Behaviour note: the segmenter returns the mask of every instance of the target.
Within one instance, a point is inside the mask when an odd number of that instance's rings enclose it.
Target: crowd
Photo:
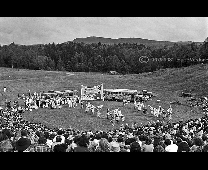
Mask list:
[[[122,124],[120,128],[106,131],[99,130],[95,131],[89,130],[83,131],[72,128],[63,129],[57,128],[50,128],[40,123],[29,122],[23,118],[21,112],[11,109],[5,108],[1,108],[0,113],[0,151],[3,152],[208,152],[208,116],[205,115],[200,118],[176,122],[153,121],[143,125],[139,125],[135,123],[131,125],[126,124]]]
[[[206,97],[202,97],[200,98],[192,98],[189,100],[188,101],[188,105],[191,107],[199,107],[202,111],[203,113],[207,113],[208,111],[208,98]]]
[[[19,106],[18,102],[14,102],[12,107],[11,102],[7,102],[5,108],[0,108],[0,152],[208,152],[208,115],[206,114],[200,118],[192,119],[176,122],[161,120],[154,121],[143,124],[132,123],[131,125],[124,123],[125,118],[119,109],[116,109],[111,111],[108,109],[107,114],[107,118],[116,121],[120,118],[123,123],[119,128],[106,131],[98,130],[94,131],[90,130],[86,130],[82,131],[74,128],[50,128],[43,124],[28,121],[23,118],[22,112],[36,108],[59,108],[64,105],[68,104],[69,107],[75,107],[79,100],[79,98],[55,96],[51,97],[46,96],[36,93],[25,96],[18,96],[25,100],[25,105],[23,108]],[[90,111],[94,113],[94,109],[97,109],[99,117],[103,105],[95,107],[90,103],[88,102],[85,109],[85,113]],[[143,103],[135,102],[135,108],[139,110],[143,108]],[[159,113],[160,109],[152,108],[152,114]],[[170,107],[168,112],[172,112],[171,107]],[[80,107],[84,108],[83,102]],[[124,106],[129,103],[124,102]]]
[[[23,99],[25,104],[25,109],[28,110],[32,111],[32,109],[44,108],[48,108],[53,109],[61,108],[65,105],[69,105],[67,106],[71,108],[71,107],[75,108],[80,101],[78,96],[77,95],[71,96],[65,96],[58,94],[53,95],[45,93],[38,93],[34,92],[36,93],[30,93],[27,95],[23,94],[22,96],[18,95],[19,100],[20,99]]]

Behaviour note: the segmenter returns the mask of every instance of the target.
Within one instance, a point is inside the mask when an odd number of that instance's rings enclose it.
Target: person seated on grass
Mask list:
[[[97,152],[110,152],[111,150],[110,149],[110,145],[107,139],[105,138],[101,138],[99,142],[99,145],[97,149]]]
[[[7,130],[9,129],[4,129],[0,134],[0,152],[13,152],[14,148],[13,144],[10,138],[11,137],[10,133],[11,132]]]
[[[165,150],[167,152],[177,152],[178,148],[178,146],[177,145],[173,143],[173,141],[169,139],[165,139],[164,144],[166,145]]]
[[[154,148],[152,141],[153,140],[149,137],[147,137],[147,140],[146,138],[145,142],[142,147],[142,151],[145,152],[153,152]]]
[[[34,146],[34,152],[51,152],[51,150],[52,152],[51,147],[48,146],[46,142],[47,142],[47,140],[44,136],[40,136],[42,137],[39,137],[38,142],[39,143]]]
[[[190,148],[187,142],[183,140],[179,137],[175,140],[177,140],[177,144],[178,148],[177,152],[189,152],[190,150]]]
[[[208,144],[205,144],[202,148],[202,152],[208,152]]]
[[[58,135],[55,139],[55,142],[53,139],[53,143],[51,147],[52,151],[54,151],[54,146],[60,144],[62,144],[61,140],[62,142],[62,138],[59,136]]]
[[[142,149],[140,145],[137,141],[134,141],[134,142],[130,144],[130,152],[142,152]]]
[[[31,145],[23,152],[51,152],[51,150],[52,152],[51,147],[49,147],[46,143],[47,140],[46,139],[44,136],[40,136],[38,140],[38,143]]]
[[[86,135],[81,135],[83,136],[80,136],[78,140],[77,145],[74,149],[74,152],[89,152],[88,146],[89,144],[89,140]]]
[[[195,137],[193,140],[194,144],[193,145],[190,149],[190,152],[202,152],[203,147],[203,143],[204,144],[202,139],[198,137]]]
[[[165,152],[165,150],[163,146],[159,145],[158,144],[155,148],[154,146],[153,152]]]
[[[61,143],[64,143],[65,142],[65,138],[63,134],[64,134],[64,132],[61,127],[58,131],[56,136],[54,137],[53,142],[57,141],[56,140],[57,135],[58,136],[61,137]]]
[[[66,152],[67,148],[68,148],[67,144],[63,143],[59,144],[58,144],[54,146],[53,151],[54,152]]]
[[[70,141],[67,148],[66,152],[74,152],[74,148],[78,146],[77,145],[76,143],[78,142],[79,138],[78,136],[70,135],[69,134],[68,140]]]
[[[99,144],[100,146],[99,142],[95,142],[94,140],[90,140],[89,143],[88,148],[89,152],[101,152],[103,151],[99,148],[98,150],[98,147],[100,147]]]
[[[19,152],[23,152],[31,145],[31,141],[30,140],[27,136],[27,131],[25,130],[21,130],[21,138],[16,141],[16,143],[15,147],[18,153]]]

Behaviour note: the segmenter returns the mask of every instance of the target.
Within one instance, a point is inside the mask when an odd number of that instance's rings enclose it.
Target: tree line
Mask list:
[[[148,46],[141,44],[134,44],[126,43],[109,45],[107,44],[95,43],[89,44],[73,42],[71,41],[59,44],[51,43],[47,44],[25,45],[20,45],[13,43],[6,45],[0,46],[0,67],[6,67],[24,69],[41,70],[56,70],[61,71],[84,72],[100,72],[105,73],[113,70],[123,74],[127,74],[131,73],[136,74],[144,72],[150,72],[165,68],[184,67],[200,63],[208,63],[208,37],[204,42],[200,44],[194,42],[187,44],[176,43],[172,46],[162,46],[160,47]],[[141,60],[141,58],[145,59],[147,60]]]

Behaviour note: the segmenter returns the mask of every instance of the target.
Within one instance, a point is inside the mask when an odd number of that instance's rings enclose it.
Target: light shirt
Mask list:
[[[48,139],[47,138],[46,144],[50,147],[52,147],[53,141]]]
[[[178,148],[178,146],[176,144],[173,144],[166,146],[165,149],[166,152],[177,152]]]
[[[143,147],[143,151],[146,152],[153,152],[154,147],[153,144],[148,145],[144,144]]]

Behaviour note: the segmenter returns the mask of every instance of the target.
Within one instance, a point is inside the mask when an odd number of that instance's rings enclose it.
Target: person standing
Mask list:
[[[83,101],[80,101],[81,107],[82,110],[84,107]]]
[[[147,114],[147,108],[145,107],[143,107],[143,114]]]
[[[4,92],[5,94],[7,89],[5,86],[4,86],[3,90]]]
[[[109,112],[109,108],[107,108],[107,119],[109,119],[110,113]]]

